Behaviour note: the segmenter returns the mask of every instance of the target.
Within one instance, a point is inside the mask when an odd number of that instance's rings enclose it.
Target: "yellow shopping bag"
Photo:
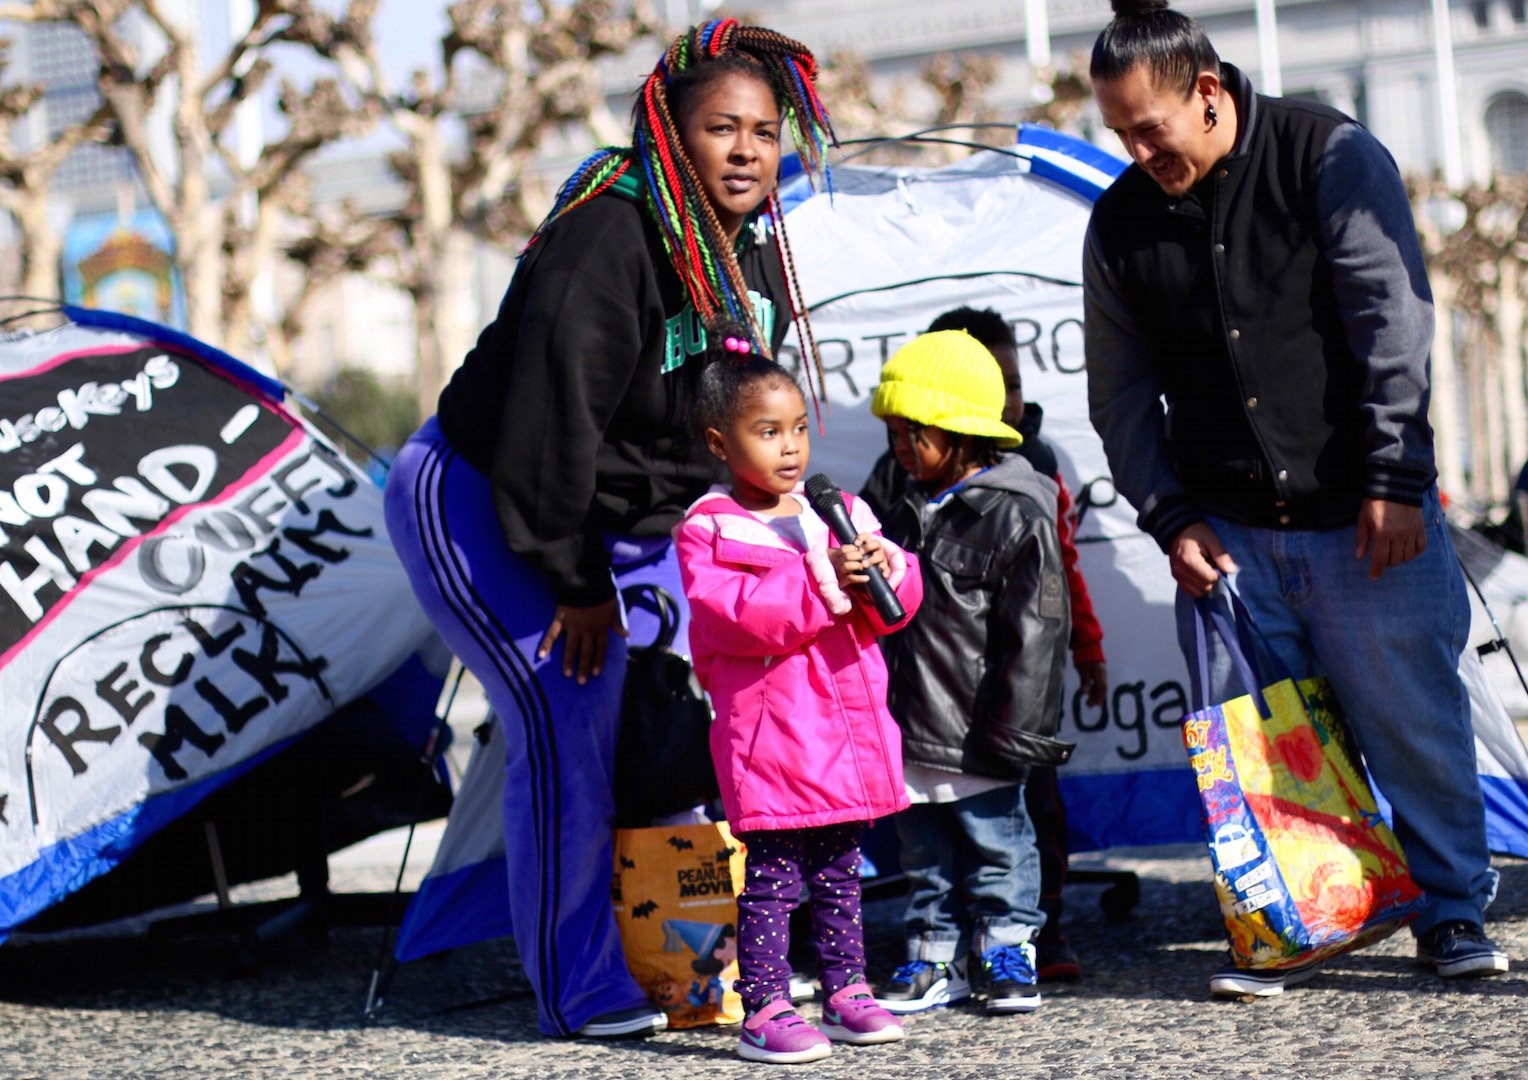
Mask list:
[[[744,850],[724,823],[615,829],[612,900],[629,970],[652,1002],[667,1012],[671,1028],[687,1028],[713,1023],[738,1023],[743,1017],[741,1001],[732,988],[738,975],[736,939],[736,892],[743,882]]]

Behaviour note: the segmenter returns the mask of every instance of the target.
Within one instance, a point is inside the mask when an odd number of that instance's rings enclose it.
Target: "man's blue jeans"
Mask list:
[[[1467,644],[1470,614],[1465,587],[1434,488],[1423,505],[1428,544],[1423,554],[1370,580],[1370,558],[1356,559],[1356,527],[1317,531],[1255,529],[1212,517],[1208,521],[1239,568],[1233,580],[1267,646],[1295,678],[1325,674],[1344,710],[1349,727],[1379,789],[1393,807],[1395,831],[1406,854],[1413,879],[1426,893],[1425,906],[1412,928],[1418,936],[1445,920],[1460,919],[1479,925],[1497,886],[1485,842],[1484,809],[1478,780],[1468,697],[1458,674],[1459,657]],[[1211,704],[1245,693],[1217,637],[1210,634]],[[1196,707],[1200,707],[1192,602],[1180,589],[1177,599],[1178,637],[1189,666]],[[1224,591],[1217,591],[1209,602],[1225,605]]]
[[[894,818],[901,846],[901,865],[909,885],[905,924],[908,959],[947,963],[973,950],[1027,942],[1046,921],[1039,907],[1040,869],[1034,830],[1025,806],[1022,783],[985,791],[951,803],[916,803]]]

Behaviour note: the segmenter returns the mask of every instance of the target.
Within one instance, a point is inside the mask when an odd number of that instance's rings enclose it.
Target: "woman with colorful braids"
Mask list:
[[[608,1037],[651,1034],[667,1025],[627,971],[611,906],[613,774],[628,629],[647,641],[656,622],[646,611],[623,612],[618,590],[640,582],[656,583],[683,599],[670,533],[686,507],[719,478],[715,459],[686,432],[686,418],[707,354],[707,326],[741,327],[752,351],[773,358],[800,306],[774,192],[786,130],[811,173],[820,171],[833,133],[813,87],[815,62],[806,47],[768,30],[721,19],[693,28],[673,42],[639,92],[631,147],[601,150],[573,172],[523,254],[501,307],[440,397],[438,411],[397,455],[387,489],[387,524],[420,601],[448,645],[482,683],[506,738],[504,815],[510,919],[522,963],[535,993],[543,1033]],[[687,652],[687,617],[674,648]]]

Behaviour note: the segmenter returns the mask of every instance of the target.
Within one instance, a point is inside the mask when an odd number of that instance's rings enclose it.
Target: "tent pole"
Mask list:
[[[1528,680],[1512,650],[1510,642],[1501,628],[1480,586],[1456,551],[1456,560],[1487,615],[1495,634],[1495,639],[1477,647],[1478,654],[1484,656],[1497,651],[1502,651],[1506,653],[1526,693],[1528,693]]]
[[[437,706],[437,723],[421,760],[425,766],[410,823],[374,967],[369,984],[363,1015],[363,1023],[374,1021],[385,1002],[385,996],[398,966],[390,954],[393,931],[399,919],[398,906],[409,856],[425,795],[447,741],[445,737],[451,710],[465,670],[459,660],[454,657]]]
[[[230,889],[215,822],[209,819],[203,823],[219,909],[227,909],[232,906]]]

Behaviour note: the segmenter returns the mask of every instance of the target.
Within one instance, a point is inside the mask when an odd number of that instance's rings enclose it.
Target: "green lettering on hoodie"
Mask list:
[[[679,313],[667,320],[662,373],[666,374],[682,366],[688,358],[704,353],[707,342],[705,326],[692,305],[687,303]],[[775,306],[772,300],[751,289],[748,294],[765,341],[772,341],[775,322]]]

